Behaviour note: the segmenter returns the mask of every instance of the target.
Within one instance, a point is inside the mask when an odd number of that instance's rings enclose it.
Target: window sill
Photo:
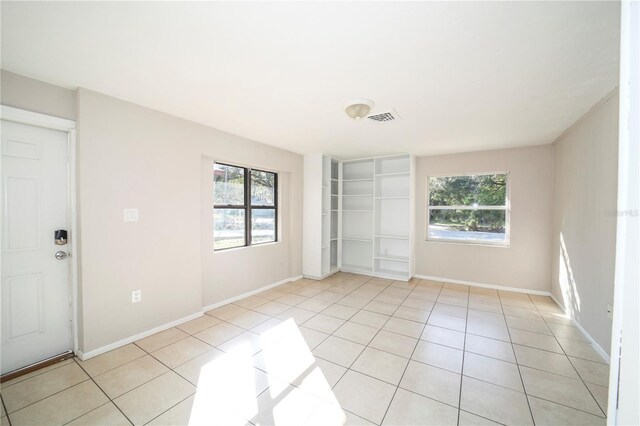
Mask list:
[[[236,247],[225,249],[212,250],[213,255],[214,254],[220,254],[239,251],[241,250],[254,248],[261,247],[277,245],[278,244],[282,242],[280,241],[272,241],[274,242],[269,242],[254,244],[253,245]]]
[[[480,247],[503,248],[510,248],[510,241],[503,243],[498,243],[494,244],[481,241],[458,240],[444,239],[426,239],[424,243],[430,244],[434,243],[436,244],[440,243],[444,244],[459,245]]]

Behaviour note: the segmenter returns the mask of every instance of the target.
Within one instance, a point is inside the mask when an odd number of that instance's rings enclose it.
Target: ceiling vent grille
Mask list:
[[[395,111],[390,111],[386,112],[368,115],[367,118],[373,121],[378,122],[387,122],[395,120],[399,118],[399,117]]]

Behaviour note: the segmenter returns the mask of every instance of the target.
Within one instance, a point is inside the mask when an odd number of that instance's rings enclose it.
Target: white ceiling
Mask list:
[[[438,154],[550,143],[618,84],[619,3],[613,2],[486,2],[370,3],[366,2],[232,3],[196,3],[110,2],[106,3],[2,2],[2,68],[65,87],[84,87],[295,152],[323,152],[344,158],[391,153]],[[402,119],[384,124],[352,121],[341,110],[347,100],[362,97],[376,101],[375,113],[394,108]]]

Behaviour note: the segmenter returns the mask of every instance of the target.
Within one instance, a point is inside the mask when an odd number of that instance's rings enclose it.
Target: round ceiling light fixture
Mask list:
[[[344,109],[347,115],[353,119],[358,120],[362,118],[367,116],[371,111],[375,105],[373,101],[368,99],[355,99],[350,101],[344,105]]]

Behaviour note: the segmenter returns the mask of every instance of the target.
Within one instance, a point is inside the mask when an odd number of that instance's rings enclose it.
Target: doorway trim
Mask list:
[[[66,132],[68,136],[68,179],[69,223],[70,245],[69,250],[71,262],[70,267],[70,291],[71,295],[70,320],[72,325],[73,345],[73,352],[77,355],[79,342],[78,315],[78,256],[77,222],[76,199],[76,125],[75,121],[3,105],[0,105],[0,119],[13,122]]]

